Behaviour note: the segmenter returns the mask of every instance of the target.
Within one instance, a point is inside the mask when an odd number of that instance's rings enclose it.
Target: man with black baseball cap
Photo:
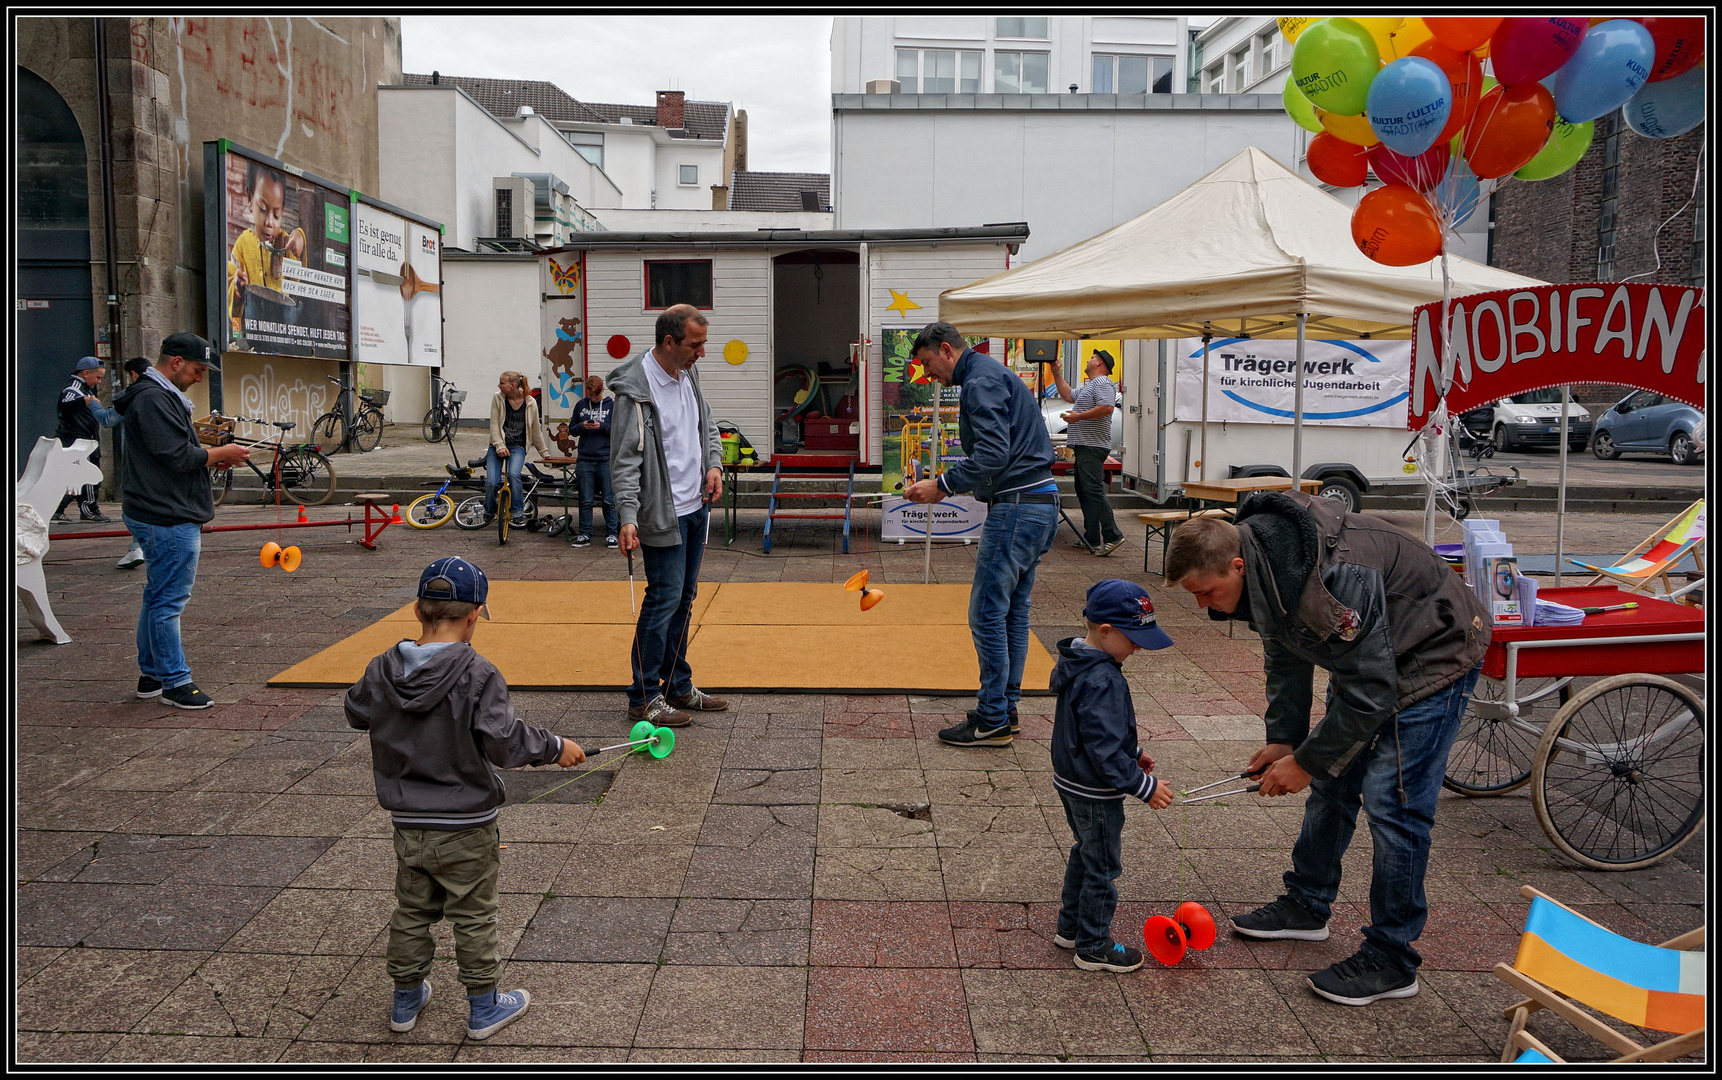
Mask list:
[[[1060,415],[1067,422],[1066,445],[1071,448],[1075,466],[1075,490],[1084,519],[1084,535],[1080,544],[1072,544],[1102,556],[1108,555],[1122,545],[1123,538],[1106,495],[1104,464],[1111,447],[1111,418],[1119,391],[1111,377],[1116,365],[1115,358],[1105,349],[1095,348],[1084,367],[1085,381],[1073,391],[1064,379],[1059,365],[1052,364],[1057,394],[1073,407]]]
[[[220,370],[220,358],[208,341],[192,333],[175,333],[163,341],[157,363],[114,399],[126,450],[119,470],[123,520],[146,556],[146,581],[136,637],[140,672],[137,697],[158,698],[183,709],[208,709],[214,702],[193,683],[180,643],[180,618],[193,588],[201,545],[201,527],[215,516],[207,468],[227,467],[248,459],[248,449],[236,443],[207,448],[201,445],[191,419],[194,404],[185,391],[202,380],[207,370]]]
[[[76,361],[70,382],[62,389],[58,401],[58,420],[56,436],[64,447],[70,447],[78,439],[98,440],[102,422],[98,412],[100,405],[92,393],[100,383],[104,368],[97,357],[85,356]],[[111,521],[99,510],[97,485],[84,485],[79,492],[66,492],[53,516],[53,521],[63,521],[66,507],[75,497],[79,505],[81,521],[101,523]],[[88,460],[99,467],[101,463],[100,446],[90,454]]]

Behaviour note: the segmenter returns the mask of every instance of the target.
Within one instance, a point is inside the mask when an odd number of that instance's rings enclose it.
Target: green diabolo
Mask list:
[[[1310,25],[1299,35],[1292,55],[1291,80],[1299,92],[1315,106],[1336,114],[1352,116],[1364,113],[1369,88],[1381,66],[1379,51],[1367,28],[1354,20],[1342,17],[1319,19]]]

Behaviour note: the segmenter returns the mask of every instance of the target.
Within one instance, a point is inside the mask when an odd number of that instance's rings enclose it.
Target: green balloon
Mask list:
[[[1369,87],[1381,66],[1379,51],[1367,28],[1350,18],[1332,17],[1313,21],[1299,36],[1293,50],[1290,83],[1315,106],[1336,114],[1354,116],[1365,112]]]
[[[1542,150],[1513,175],[1520,179],[1530,181],[1546,180],[1562,174],[1573,168],[1588,150],[1594,136],[1594,121],[1573,124],[1557,115],[1550,135]]]
[[[1320,133],[1324,130],[1316,116],[1314,105],[1298,91],[1292,81],[1288,79],[1282,92],[1282,100],[1286,111],[1292,120],[1301,127],[1313,133]]]

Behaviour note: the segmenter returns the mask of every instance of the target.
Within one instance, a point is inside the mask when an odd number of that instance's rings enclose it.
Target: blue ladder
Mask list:
[[[854,493],[855,465],[851,460],[847,466],[847,485],[842,513],[835,513],[835,508],[783,509],[779,508],[779,500],[802,499],[835,499],[837,495],[821,492],[799,492],[784,490],[783,481],[825,479],[832,475],[827,472],[785,472],[781,462],[775,463],[772,488],[768,501],[768,510],[763,535],[763,549],[767,554],[771,551],[773,522],[780,519],[843,520],[842,553],[849,553]]]

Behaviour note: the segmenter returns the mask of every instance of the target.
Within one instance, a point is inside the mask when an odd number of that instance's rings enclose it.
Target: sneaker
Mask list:
[[[680,727],[688,725],[693,719],[691,714],[677,709],[670,705],[661,694],[641,706],[630,706],[626,715],[629,721],[649,720],[656,725],[671,727]]]
[[[163,700],[180,708],[190,710],[200,710],[210,708],[214,703],[210,697],[190,682],[173,688],[164,688],[160,695]]]
[[[726,711],[729,707],[729,702],[725,699],[704,693],[696,687],[691,687],[689,695],[667,698],[669,703],[679,709],[691,711]]]
[[[1237,933],[1254,939],[1324,941],[1330,935],[1325,921],[1317,918],[1299,903],[1288,896],[1282,896],[1271,903],[1246,914],[1232,917],[1230,922]]]
[[[50,517],[50,523],[67,523],[69,520],[63,511],[58,511]]]
[[[152,699],[163,695],[163,688],[161,682],[151,677],[140,675],[137,685],[136,697],[140,699]]]
[[[470,1010],[466,1036],[475,1040],[484,1040],[522,1016],[528,1007],[530,999],[528,992],[523,989],[505,992],[493,991],[485,994],[468,996]]]
[[[80,514],[80,521],[92,523],[111,523],[112,518],[98,511],[93,514]]]
[[[997,726],[985,727],[975,713],[971,711],[961,723],[942,730],[938,734],[939,740],[949,745],[971,747],[1002,747],[1010,745],[1012,736],[1008,719]]]
[[[523,515],[512,515],[510,521],[510,528],[528,528],[528,518]]]
[[[1009,729],[1012,737],[1020,733],[1020,725],[1018,709],[1014,706],[1009,709],[1008,713]]]
[[[591,539],[589,535],[583,533],[575,536],[572,542],[572,546],[577,547],[585,547],[589,545]]]
[[[1099,557],[1109,556],[1113,552],[1122,547],[1125,542],[1124,538],[1120,538],[1105,544],[1096,549],[1095,554]]]
[[[408,1032],[414,1028],[419,1011],[429,1002],[432,996],[432,985],[426,980],[418,987],[411,990],[394,989],[393,1004],[390,1025],[391,1030],[397,1032]]]
[[[1349,958],[1311,975],[1306,980],[1313,991],[1325,999],[1348,1006],[1365,1006],[1378,1000],[1411,997],[1419,993],[1420,988],[1415,972],[1398,968],[1365,947]]]
[[[1144,961],[1143,951],[1114,942],[1110,942],[1099,950],[1077,953],[1074,958],[1075,966],[1083,970],[1092,971],[1131,972],[1141,967]]]
[[[1072,950],[1077,946],[1074,938],[1065,936],[1061,933],[1055,932],[1052,941],[1056,947],[1067,950]]]
[[[126,553],[115,565],[119,568],[131,569],[143,564],[146,560],[141,548],[134,545]]]
[[[1097,545],[1091,545],[1084,539],[1079,539],[1070,542],[1068,546],[1073,549],[1084,551],[1092,551],[1097,550]]]
[[[618,547],[618,536],[614,534],[606,536],[606,546],[610,548],[614,548]]]

